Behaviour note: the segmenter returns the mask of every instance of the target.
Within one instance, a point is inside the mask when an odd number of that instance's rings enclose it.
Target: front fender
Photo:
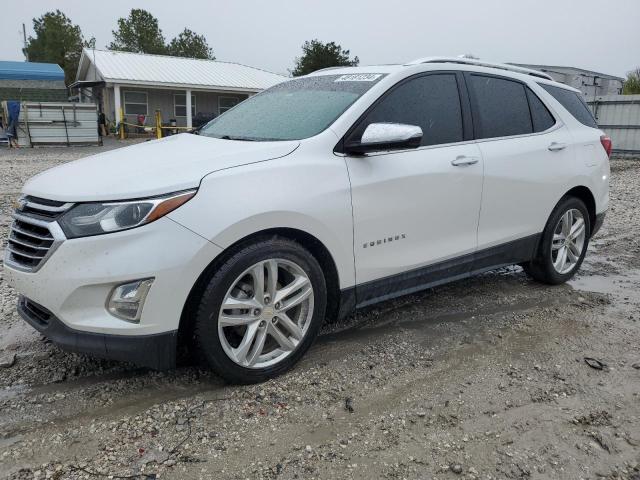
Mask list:
[[[277,228],[289,228],[303,231],[318,239],[330,253],[338,270],[340,288],[347,288],[356,284],[353,257],[353,233],[350,186],[343,158],[330,155],[324,158],[311,154],[300,156],[296,155],[216,172],[205,177],[196,196],[182,207],[169,214],[170,218],[224,249],[248,236],[260,231]]]

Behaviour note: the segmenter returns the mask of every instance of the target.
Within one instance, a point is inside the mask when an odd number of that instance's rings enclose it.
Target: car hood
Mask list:
[[[142,143],[101,153],[55,167],[33,177],[24,185],[23,194],[47,199],[70,202],[118,200],[147,197],[197,187],[204,176],[216,171],[286,156],[295,150],[300,143],[296,141],[268,142],[256,142],[225,140],[189,134],[180,134],[162,139]]]

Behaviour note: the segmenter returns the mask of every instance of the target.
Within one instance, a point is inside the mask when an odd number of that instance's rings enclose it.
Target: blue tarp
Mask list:
[[[17,131],[19,119],[20,107],[20,101],[8,101],[7,106],[9,117],[8,127],[6,133],[9,138],[13,137],[17,140]]]
[[[60,66],[56,64],[48,63],[22,62],[14,61],[0,61],[0,80],[64,80],[64,72]]]

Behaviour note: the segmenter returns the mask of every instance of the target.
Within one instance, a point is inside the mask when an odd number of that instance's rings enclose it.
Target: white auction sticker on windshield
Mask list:
[[[365,73],[359,74],[350,74],[342,75],[333,82],[369,82],[374,81],[381,77],[381,74]]]

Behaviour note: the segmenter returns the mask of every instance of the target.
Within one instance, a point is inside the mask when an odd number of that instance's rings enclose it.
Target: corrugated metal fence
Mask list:
[[[18,128],[18,140],[20,146],[53,145],[97,145],[100,141],[98,134],[98,116],[96,104],[81,103],[23,102],[21,106]]]
[[[613,151],[618,154],[640,155],[640,95],[610,95],[608,96],[600,96],[588,102],[600,128],[606,132],[612,139],[614,149]]]

